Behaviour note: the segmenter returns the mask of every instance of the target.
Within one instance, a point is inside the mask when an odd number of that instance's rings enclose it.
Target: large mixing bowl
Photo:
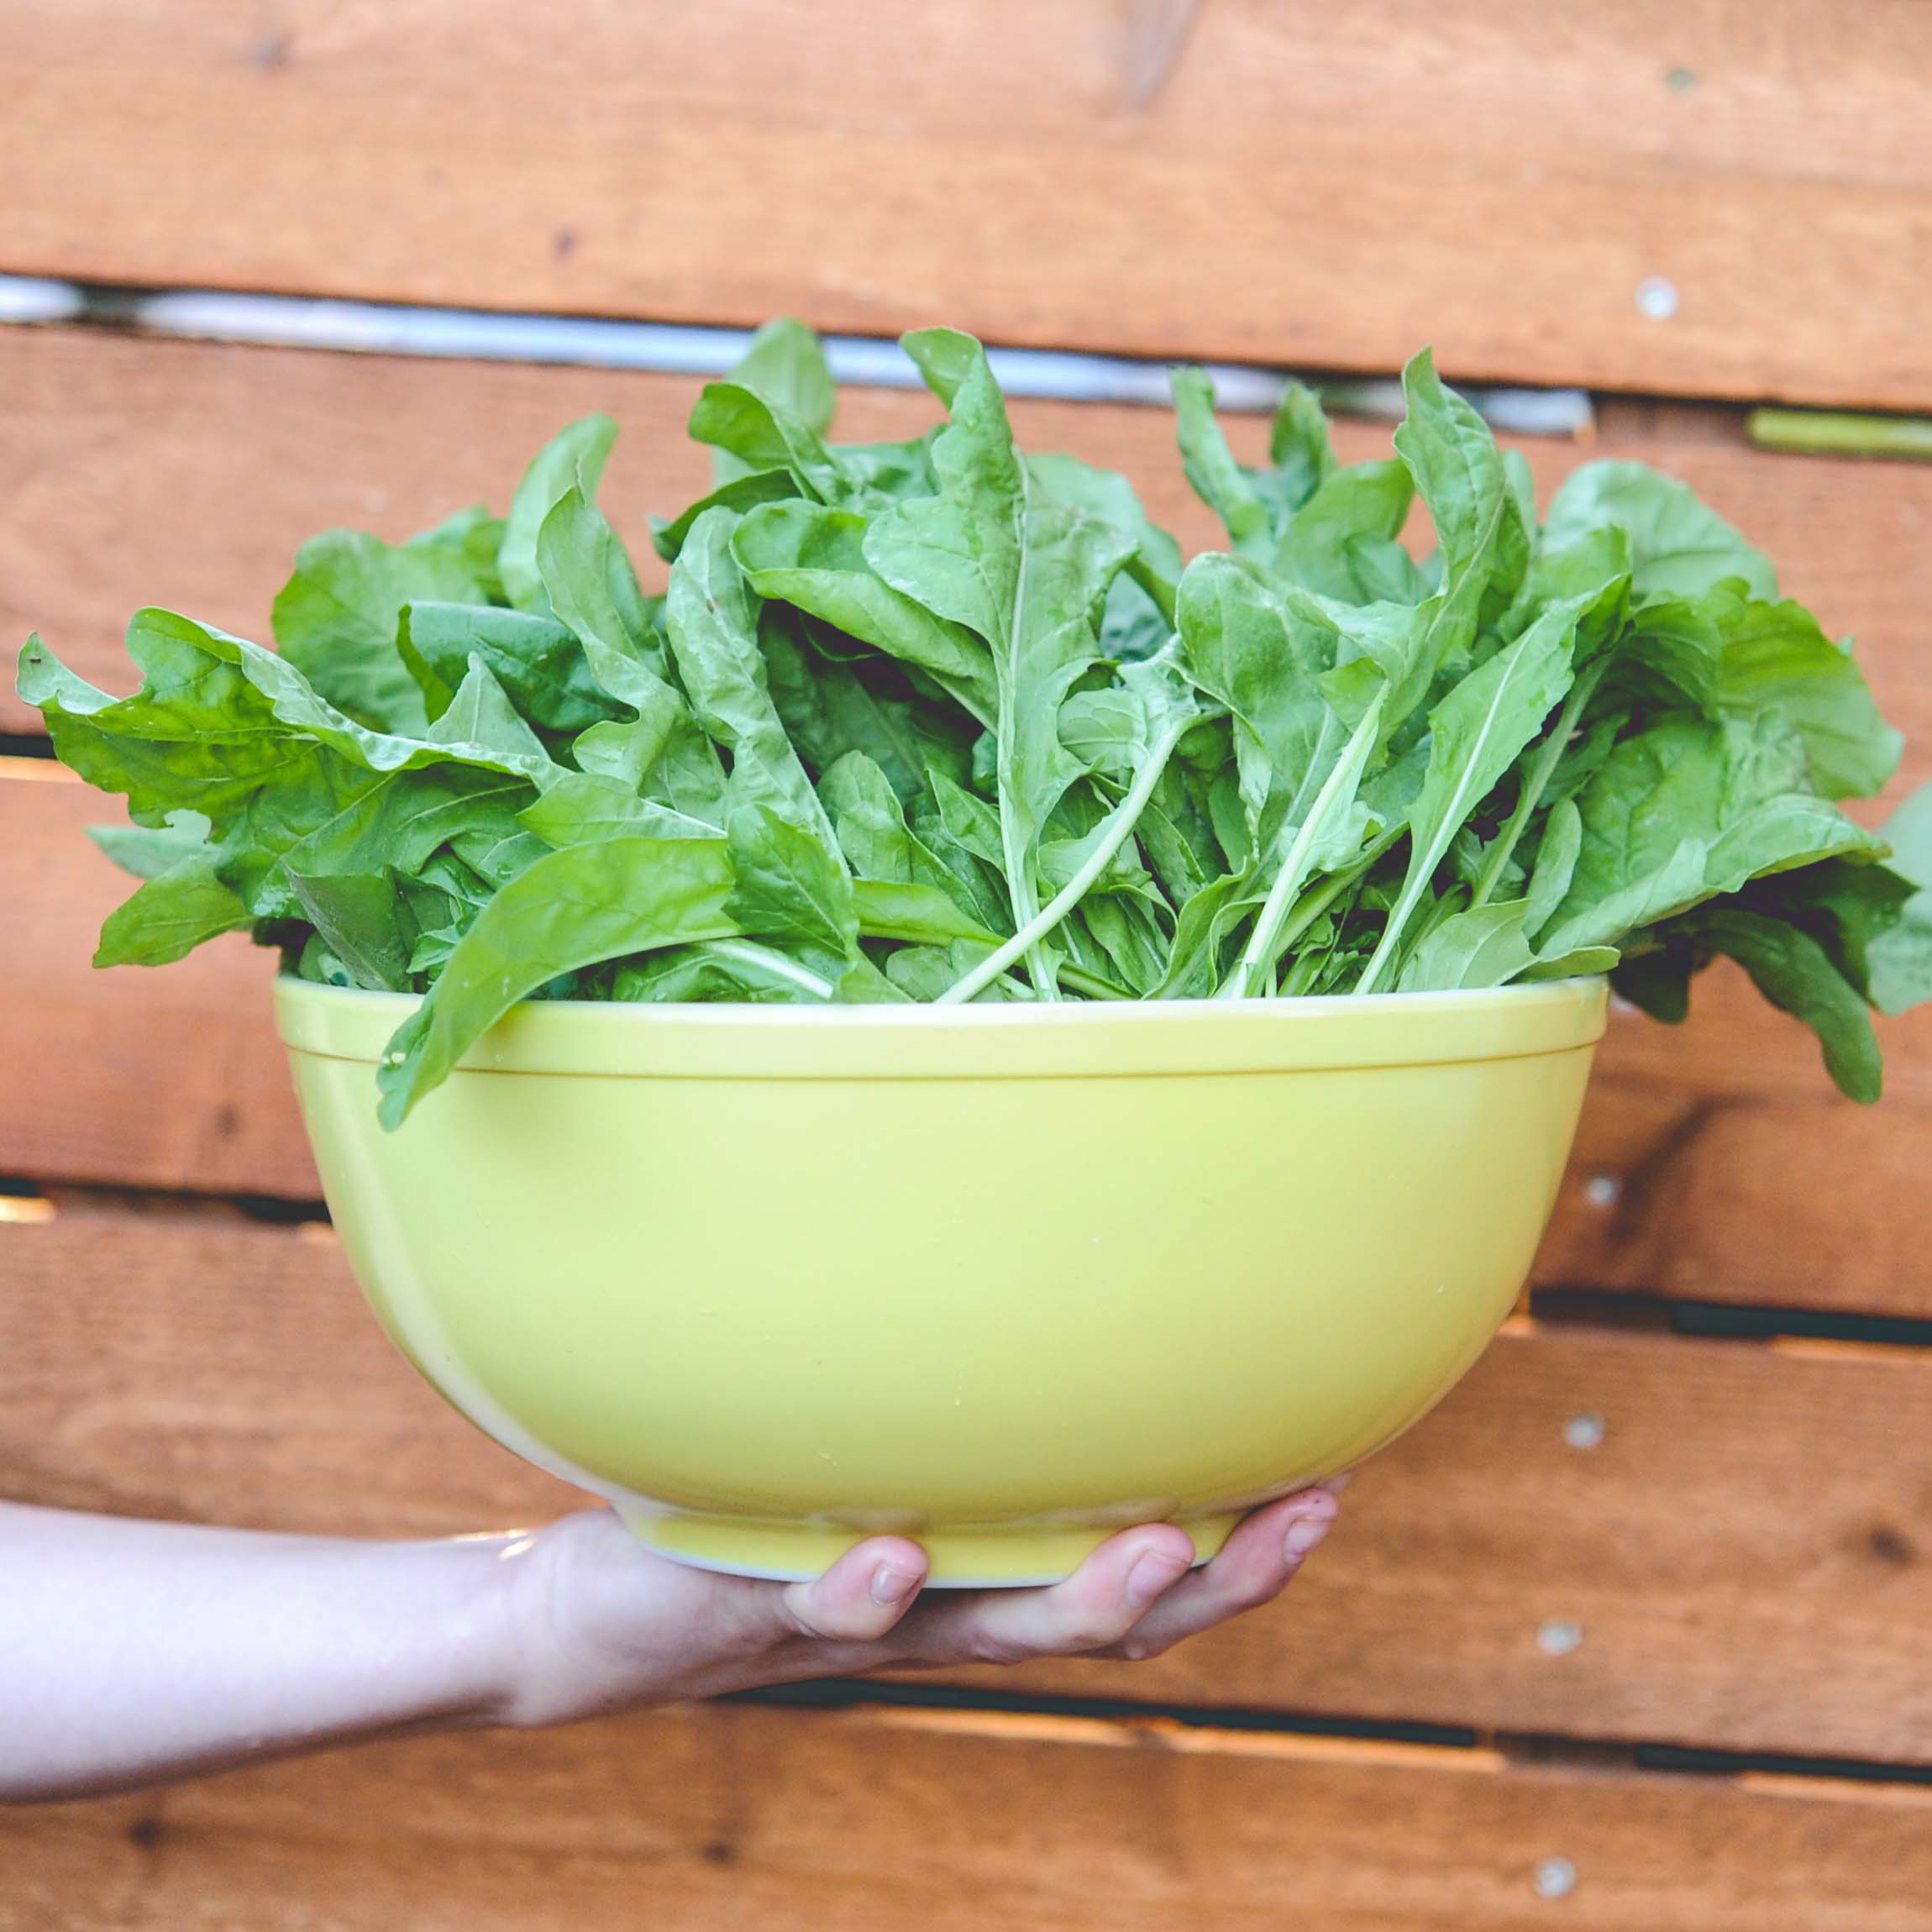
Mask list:
[[[391,1336],[445,1398],[501,1444],[614,1504],[639,1538],[669,1555],[713,1568],[788,1578],[815,1574],[864,1534],[891,1530],[921,1540],[939,1583],[1025,1583],[1059,1578],[1120,1526],[1171,1519],[1210,1555],[1243,1510],[1355,1463],[1420,1418],[1468,1368],[1511,1307],[1554,1200],[1606,1006],[1600,980],[1452,994],[1032,1007],[523,1005],[500,1023],[394,1135],[376,1125],[375,1063],[411,1000],[282,979],[277,1013],[328,1200],[357,1274]]]

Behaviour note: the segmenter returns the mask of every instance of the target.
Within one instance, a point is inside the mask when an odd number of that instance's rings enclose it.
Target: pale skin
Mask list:
[[[1115,1536],[1067,1582],[1047,1588],[976,1592],[925,1590],[927,1559],[916,1542],[890,1536],[862,1542],[816,1581],[786,1585],[706,1574],[649,1554],[605,1510],[571,1515],[538,1530],[410,1543],[335,1540],[115,1519],[0,1503],[0,1802],[81,1798],[373,1739],[457,1728],[566,1723],[637,1707],[815,1677],[967,1662],[1016,1663],[1043,1656],[1147,1657],[1278,1595],[1334,1520],[1337,1483],[1295,1494],[1248,1516],[1213,1562],[1191,1571],[1192,1544],[1173,1525],[1148,1525]]]

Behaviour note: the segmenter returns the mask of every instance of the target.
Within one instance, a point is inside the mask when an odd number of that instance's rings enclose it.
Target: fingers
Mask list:
[[[1041,1656],[1081,1654],[1116,1644],[1185,1573],[1194,1556],[1191,1539],[1173,1525],[1150,1525],[1116,1536],[1095,1552],[1069,1579],[1047,1588],[977,1593],[924,1601],[899,1635],[905,1659],[922,1663],[972,1662],[1011,1663]]]
[[[1215,1558],[1170,1589],[1106,1654],[1132,1659],[1147,1658],[1242,1612],[1266,1604],[1278,1595],[1329,1530],[1338,1507],[1333,1492],[1326,1488],[1304,1491],[1253,1514],[1239,1525]]]
[[[1146,1525],[1110,1539],[1069,1578],[1048,1588],[919,1595],[929,1569],[924,1551],[906,1538],[874,1538],[853,1548],[818,1579],[757,1593],[769,1641],[806,1645],[820,1671],[974,1662],[1016,1663],[1040,1656],[1093,1654],[1137,1659],[1147,1656],[1277,1596],[1334,1523],[1342,1478],[1260,1509],[1240,1524],[1211,1563],[1192,1571],[1193,1542],[1173,1525]]]
[[[903,1617],[926,1580],[929,1566],[926,1553],[917,1544],[902,1537],[879,1537],[855,1546],[818,1578],[786,1586],[775,1599],[781,1635],[834,1641],[870,1642],[885,1635]]]

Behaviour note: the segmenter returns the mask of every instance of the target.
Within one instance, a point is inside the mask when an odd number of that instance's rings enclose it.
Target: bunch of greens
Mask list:
[[[112,700],[29,641],[18,680],[70,766],[128,801],[133,825],[97,837],[144,884],[108,919],[96,963],[162,963],[232,928],[282,948],[288,972],[342,986],[420,994],[381,1071],[391,1126],[518,1000],[843,1001],[1229,999],[1467,988],[1596,972],[1658,1017],[1681,1017],[1692,973],[1721,953],[1816,1031],[1840,1087],[1875,1099],[1881,1070],[1868,1014],[1932,994],[1932,810],[1923,795],[1893,824],[1899,858],[1834,802],[1878,791],[1900,753],[1851,656],[1777,590],[1769,562],[1682,484],[1627,462],[1581,468],[1539,519],[1525,470],[1419,355],[1392,459],[1340,465],[1315,396],[1290,386],[1262,469],[1232,457],[1199,372],[1175,379],[1181,461],[1230,543],[1187,564],[1123,478],[1063,454],[1022,454],[980,345],[953,330],[920,331],[904,344],[949,420],[903,444],[830,444],[834,394],[815,338],[781,322],[696,404],[690,432],[715,452],[715,488],[654,533],[669,591],[649,596],[595,498],[616,425],[599,416],[570,425],[529,466],[505,519],[470,510],[400,545],[336,531],[307,543],[273,610],[277,653],[157,609],[129,627],[141,690]],[[1438,548],[1419,563],[1400,539],[1420,493]]]

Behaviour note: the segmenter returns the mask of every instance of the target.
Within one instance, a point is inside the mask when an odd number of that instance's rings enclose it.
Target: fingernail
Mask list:
[[[1169,1553],[1149,1551],[1142,1555],[1131,1568],[1124,1588],[1127,1602],[1136,1609],[1147,1607],[1179,1579],[1189,1567],[1187,1562]]]
[[[1344,1471],[1326,1479],[1318,1487],[1338,1497],[1347,1487],[1353,1478],[1353,1471]]]
[[[883,1606],[895,1607],[905,1602],[920,1587],[922,1578],[920,1573],[882,1564],[874,1572],[870,1591],[874,1601]]]
[[[1298,1563],[1308,1556],[1327,1535],[1332,1518],[1303,1515],[1294,1518],[1284,1533],[1284,1547],[1289,1563]]]

